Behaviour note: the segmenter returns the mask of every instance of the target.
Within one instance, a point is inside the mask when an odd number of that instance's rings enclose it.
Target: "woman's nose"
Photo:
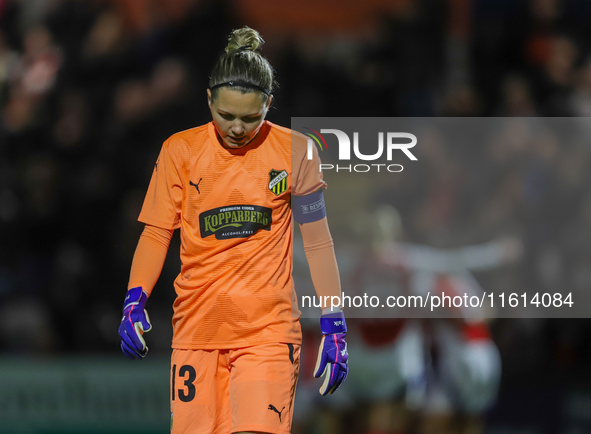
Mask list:
[[[236,122],[232,125],[231,129],[233,134],[236,135],[242,135],[244,131],[244,127],[242,123],[243,122]]]

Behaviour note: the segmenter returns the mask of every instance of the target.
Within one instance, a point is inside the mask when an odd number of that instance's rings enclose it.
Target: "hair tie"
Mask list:
[[[245,45],[238,48],[238,51],[244,51],[248,50],[252,51],[251,45],[249,44],[247,45]]]

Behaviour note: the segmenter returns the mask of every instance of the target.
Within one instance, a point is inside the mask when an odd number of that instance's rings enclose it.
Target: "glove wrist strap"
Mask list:
[[[128,308],[133,305],[138,305],[142,310],[146,303],[148,298],[147,294],[143,291],[142,287],[136,287],[128,290],[124,303],[124,310]]]
[[[336,334],[346,334],[347,330],[345,319],[343,312],[336,312],[338,313],[333,313],[322,315],[320,319],[321,332],[323,335]]]
[[[342,308],[338,306],[333,306],[335,307],[330,306],[332,307],[323,308],[322,311],[322,315],[325,315],[331,313],[335,313],[342,312]]]

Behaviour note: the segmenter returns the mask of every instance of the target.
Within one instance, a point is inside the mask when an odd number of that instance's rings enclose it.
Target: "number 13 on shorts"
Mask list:
[[[177,434],[223,433],[245,431],[256,431],[286,434],[290,433],[293,410],[293,403],[299,368],[300,346],[295,344],[274,343],[233,350],[173,350],[171,369],[171,432]]]

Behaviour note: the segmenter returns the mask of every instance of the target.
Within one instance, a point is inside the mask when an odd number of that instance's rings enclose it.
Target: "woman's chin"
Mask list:
[[[227,137],[225,141],[224,139],[225,144],[230,148],[237,149],[245,146],[248,142],[245,137],[243,140],[239,141],[234,141],[228,138]]]

